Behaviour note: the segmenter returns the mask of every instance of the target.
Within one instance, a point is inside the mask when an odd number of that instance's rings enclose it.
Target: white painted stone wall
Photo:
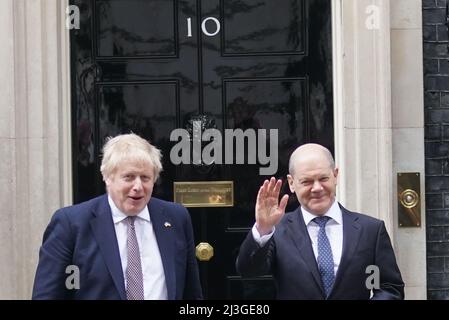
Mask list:
[[[400,266],[406,283],[406,294],[409,299],[426,299],[426,254],[425,194],[424,121],[424,104],[423,63],[422,0],[391,0],[391,56],[392,84],[393,170],[395,177],[398,172],[419,172],[421,177],[421,208],[422,226],[418,228],[399,228],[395,236],[396,240]],[[394,179],[393,189],[397,190],[397,180]],[[395,217],[397,214],[397,205],[394,205]]]
[[[70,202],[70,142],[68,77],[68,47],[61,20],[64,0],[0,0],[0,40],[2,44],[0,51],[0,97],[0,153],[3,159],[0,163],[0,206],[1,210],[0,237],[0,299],[30,299],[34,274],[43,231],[55,209]]]
[[[334,0],[334,67],[335,89],[336,159],[341,169],[339,185],[339,199],[350,209],[362,212],[384,220],[393,243],[398,261],[406,286],[406,299],[426,299],[426,264],[424,174],[423,67],[422,46],[421,0]],[[420,228],[398,228],[398,207],[396,177],[398,172],[421,172],[422,224]]]

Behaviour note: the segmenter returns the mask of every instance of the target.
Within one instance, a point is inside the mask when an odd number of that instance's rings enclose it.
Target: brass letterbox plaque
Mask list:
[[[416,172],[411,173],[397,173],[398,205],[398,220],[399,227],[421,227],[421,212],[420,189],[420,174]]]
[[[186,207],[232,207],[234,204],[234,194],[233,181],[202,181],[200,182],[174,182],[174,202],[180,203]]]

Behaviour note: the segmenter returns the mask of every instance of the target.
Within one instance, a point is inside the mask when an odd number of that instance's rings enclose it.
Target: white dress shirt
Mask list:
[[[147,206],[145,206],[143,210],[138,214],[135,223],[136,234],[140,253],[144,286],[144,296],[145,300],[167,300],[167,291],[164,271],[161,256]],[[125,282],[125,289],[126,287],[127,251],[127,220],[126,222],[127,215],[120,211],[116,206],[110,196],[108,196],[108,201],[111,209],[120,255]]]
[[[336,200],[330,208],[324,215],[331,218],[326,224],[325,230],[331,246],[334,263],[334,274],[336,274],[340,263],[343,245],[343,227],[342,212]],[[305,224],[311,240],[314,254],[316,259],[318,255],[318,247],[317,243],[319,228],[318,224],[313,221],[312,220],[317,216],[312,214],[302,207],[301,210]],[[252,229],[253,238],[260,246],[264,246],[267,243],[274,233],[275,229],[269,234],[262,236],[260,236],[255,224]]]

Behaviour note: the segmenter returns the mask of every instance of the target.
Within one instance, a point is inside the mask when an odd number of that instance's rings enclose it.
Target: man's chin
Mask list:
[[[126,207],[124,213],[128,215],[136,215],[142,211],[144,209],[145,205],[131,205]]]
[[[321,204],[315,204],[309,207],[310,212],[316,215],[323,215],[329,210],[329,206],[328,206],[323,203],[319,203]]]

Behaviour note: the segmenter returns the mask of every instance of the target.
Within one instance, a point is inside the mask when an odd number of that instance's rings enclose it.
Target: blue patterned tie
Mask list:
[[[325,228],[326,224],[331,218],[326,216],[321,217],[317,217],[313,219],[319,226],[318,239],[318,256],[317,260],[323,286],[325,290],[326,296],[329,296],[331,290],[334,282],[334,265],[332,251],[329,240],[326,234]]]

